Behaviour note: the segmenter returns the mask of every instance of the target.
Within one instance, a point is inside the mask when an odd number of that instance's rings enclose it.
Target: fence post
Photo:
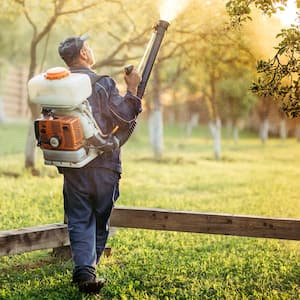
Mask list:
[[[70,245],[65,245],[67,246],[61,246],[53,249],[52,254],[54,256],[62,260],[68,260],[72,258],[71,248]],[[64,224],[67,224],[67,217],[65,213],[64,216]]]

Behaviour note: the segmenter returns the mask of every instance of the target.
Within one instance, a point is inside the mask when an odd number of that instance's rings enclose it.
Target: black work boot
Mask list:
[[[80,292],[85,293],[91,294],[95,294],[99,293],[99,292],[104,285],[105,281],[103,278],[96,278],[94,279],[93,279],[85,281],[81,281],[77,282],[78,287]]]

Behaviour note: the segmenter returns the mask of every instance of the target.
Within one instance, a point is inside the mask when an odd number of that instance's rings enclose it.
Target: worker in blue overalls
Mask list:
[[[119,196],[119,183],[121,171],[120,149],[116,143],[111,147],[104,148],[104,152],[87,165],[79,169],[71,168],[59,168],[59,172],[64,175],[64,183],[63,190],[65,214],[68,220],[68,228],[73,260],[74,260],[73,282],[78,285],[80,291],[90,293],[98,293],[104,284],[104,279],[96,278],[96,268],[106,244],[109,231],[108,222],[114,203]],[[91,68],[95,62],[93,51],[87,43],[88,36],[70,37],[60,43],[58,50],[61,57],[72,72],[86,74],[90,77],[92,85],[92,94],[88,99],[91,106],[93,115],[102,132],[109,134],[118,128],[118,132],[126,131],[141,111],[141,101],[136,95],[138,85],[141,79],[138,73],[134,70],[124,77],[127,87],[127,92],[124,97],[120,95],[114,80],[110,77],[97,75]]]

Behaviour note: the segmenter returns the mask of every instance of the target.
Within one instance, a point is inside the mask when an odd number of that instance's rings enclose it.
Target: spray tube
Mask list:
[[[153,27],[154,31],[151,36],[150,40],[147,45],[146,50],[140,63],[137,69],[138,73],[141,74],[142,79],[138,87],[137,93],[137,97],[142,98],[152,70],[153,66],[161,44],[162,40],[167,29],[169,25],[168,21],[161,20]],[[117,135],[120,141],[120,146],[126,142],[133,132],[136,126],[136,121],[134,120],[131,124],[129,128],[128,132],[121,134]],[[130,66],[125,67],[125,73],[128,75],[133,71],[133,65],[128,65]]]
[[[161,44],[162,40],[167,29],[169,25],[168,21],[161,20],[153,26],[154,30],[151,36],[150,41],[149,41],[142,59],[138,67],[137,71],[141,74],[142,78],[138,88],[137,97],[142,98],[152,70],[153,66]],[[126,74],[129,74],[133,70],[133,66],[129,64],[125,69]]]

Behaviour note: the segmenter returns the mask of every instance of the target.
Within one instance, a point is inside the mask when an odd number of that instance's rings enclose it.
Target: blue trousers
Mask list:
[[[73,281],[89,280],[96,277],[96,266],[105,248],[109,232],[109,219],[114,203],[119,196],[119,184],[120,174],[109,169],[103,168],[82,168],[78,169],[66,169],[63,171],[64,177],[64,185],[63,189],[64,201],[64,207],[68,222],[68,228],[73,260],[75,265],[73,275]]]

